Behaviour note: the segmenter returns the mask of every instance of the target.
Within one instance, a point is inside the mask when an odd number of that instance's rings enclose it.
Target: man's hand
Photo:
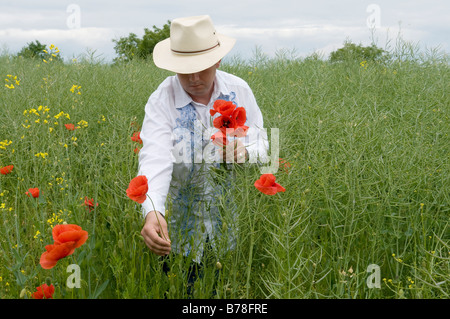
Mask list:
[[[146,244],[152,252],[156,254],[161,256],[169,254],[171,250],[171,243],[168,234],[167,224],[165,218],[158,212],[152,211],[147,214],[144,226],[141,232],[141,234],[144,238]]]
[[[241,140],[237,139],[227,145],[224,149],[220,148],[219,151],[219,155],[222,156],[224,162],[231,163],[244,163],[248,158],[248,153],[246,149]]]

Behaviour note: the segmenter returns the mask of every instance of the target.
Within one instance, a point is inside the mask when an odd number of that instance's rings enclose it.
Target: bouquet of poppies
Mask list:
[[[210,115],[214,117],[217,113],[221,114],[213,119],[213,126],[219,130],[211,136],[213,144],[225,148],[229,143],[229,137],[242,137],[246,136],[249,127],[245,125],[246,121],[246,111],[244,107],[238,107],[230,101],[218,99],[214,103],[213,107],[210,111]]]

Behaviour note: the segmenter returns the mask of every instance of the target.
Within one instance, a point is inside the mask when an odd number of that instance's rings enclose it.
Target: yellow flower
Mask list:
[[[77,123],[77,124],[84,128],[88,127],[88,122],[83,120],[82,120]]]
[[[40,232],[41,231],[37,230],[35,235],[34,236],[35,239],[37,239],[40,234]]]
[[[45,157],[48,156],[48,153],[43,153],[41,152],[34,155],[37,157],[42,157],[43,159],[47,158]]]
[[[72,93],[75,93],[75,90],[77,90],[77,94],[80,95],[81,95],[80,88],[81,90],[81,86],[75,84],[73,85],[72,86],[70,90]]]

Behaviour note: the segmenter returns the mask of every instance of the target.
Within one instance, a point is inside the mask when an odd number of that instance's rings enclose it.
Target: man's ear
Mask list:
[[[216,64],[216,68],[219,68],[221,61],[220,59]]]

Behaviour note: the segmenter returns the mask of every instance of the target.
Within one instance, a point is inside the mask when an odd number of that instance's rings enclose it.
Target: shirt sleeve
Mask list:
[[[170,116],[167,107],[162,101],[168,101],[168,99],[163,97],[160,92],[155,92],[149,99],[145,107],[145,115],[140,136],[143,142],[143,146],[139,153],[139,170],[138,175],[144,175],[148,178],[149,188],[147,199],[142,204],[144,219],[149,212],[155,210],[165,216],[165,202],[169,189],[173,167],[172,150],[173,146],[172,137],[172,126]]]

